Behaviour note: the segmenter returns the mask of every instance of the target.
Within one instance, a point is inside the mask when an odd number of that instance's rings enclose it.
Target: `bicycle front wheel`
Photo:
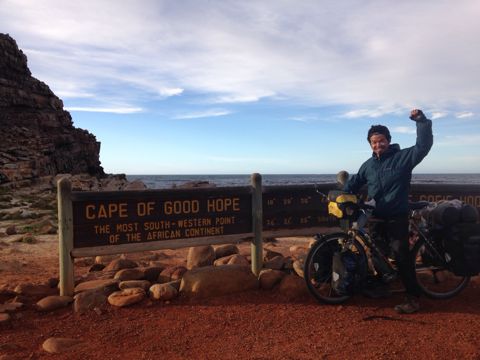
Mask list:
[[[420,288],[427,297],[435,299],[448,299],[460,293],[467,285],[470,279],[470,276],[457,276],[447,268],[445,261],[442,257],[444,252],[439,245],[433,242],[426,242],[424,238],[420,238],[415,245],[412,250],[415,261],[416,279]]]
[[[365,251],[362,245],[356,240],[343,233],[334,233],[326,236],[317,241],[310,250],[306,258],[304,266],[304,277],[309,291],[318,301],[329,304],[337,304],[345,302],[352,295],[338,295],[332,287],[332,275],[333,277],[332,267],[333,257],[335,253],[347,249],[361,257],[359,272],[358,276],[363,279],[366,277],[367,264]]]

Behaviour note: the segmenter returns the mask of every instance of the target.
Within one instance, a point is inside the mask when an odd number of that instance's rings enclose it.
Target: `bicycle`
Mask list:
[[[373,207],[367,202],[360,201],[355,195],[347,194],[337,191],[331,191],[328,195],[318,192],[329,200],[329,213],[341,219],[344,231],[324,235],[320,234],[315,235],[316,241],[309,251],[305,260],[304,269],[304,276],[309,291],[318,301],[329,304],[337,304],[342,303],[349,299],[353,294],[337,293],[332,286],[333,274],[332,268],[335,255],[344,251],[348,251],[356,255],[357,261],[355,272],[356,292],[365,287],[369,275],[380,274],[383,281],[387,284],[397,277],[397,270],[393,260],[390,260],[372,240],[363,228],[372,217]],[[410,203],[409,221],[410,233],[411,255],[415,264],[416,280],[421,290],[427,297],[435,299],[445,299],[453,297],[459,293],[466,287],[470,280],[470,276],[455,276],[449,264],[449,256],[443,249],[442,242],[435,238],[419,212],[428,205],[428,202]],[[339,194],[343,194],[346,201],[336,202],[334,197],[338,198]],[[382,264],[382,272],[378,268],[378,263]]]

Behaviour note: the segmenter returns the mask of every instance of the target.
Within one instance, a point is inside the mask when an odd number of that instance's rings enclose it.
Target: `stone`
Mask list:
[[[150,288],[151,284],[151,282],[146,280],[126,280],[128,281],[123,281],[119,283],[119,289],[122,290],[130,288],[141,288],[145,290],[146,291]]]
[[[147,187],[142,181],[138,180],[134,180],[125,186],[124,190],[143,190],[147,189]]]
[[[5,324],[9,322],[11,318],[11,316],[9,314],[5,313],[0,313],[0,325],[3,324]]]
[[[39,284],[23,283],[25,284],[20,284],[13,290],[19,295],[21,295],[29,297],[44,297],[49,295],[53,295],[58,291],[55,289],[53,289],[47,285],[43,284]]]
[[[229,265],[240,265],[249,266],[250,264],[246,257],[242,255],[237,254],[233,254],[235,255],[232,255],[227,263]]]
[[[279,284],[283,278],[286,274],[283,271],[270,269],[265,269],[260,271],[259,278],[260,288],[264,289],[265,290],[270,290],[275,287],[275,285]]]
[[[59,354],[79,350],[82,344],[82,340],[70,338],[51,337],[43,342],[42,346],[43,350],[49,353],[54,354]]]
[[[200,298],[217,296],[239,292],[258,288],[259,284],[257,277],[252,273],[249,267],[240,265],[224,265],[216,267],[212,266],[197,268],[186,272],[182,279],[180,287],[180,292],[188,296],[194,296]]]
[[[178,280],[182,278],[187,269],[186,267],[179,265],[175,266],[173,266],[165,268],[160,274],[161,276],[165,276],[166,277],[170,280]]]
[[[215,258],[217,259],[225,257],[231,255],[238,254],[239,250],[237,246],[233,244],[227,244],[218,246],[214,249],[215,253]]]
[[[93,310],[107,303],[107,294],[101,289],[93,290],[89,290],[81,292],[74,296],[74,312],[82,314],[90,310]]]
[[[51,288],[56,288],[58,286],[59,282],[59,278],[52,278],[54,277],[47,279],[47,286],[49,286]]]
[[[133,261],[128,259],[124,259],[120,258],[121,259],[116,259],[111,261],[105,268],[104,271],[116,270],[117,271],[124,269],[134,268],[138,267],[137,263]]]
[[[213,265],[216,266],[227,265],[230,260],[233,256],[234,255],[229,255],[224,257],[218,258],[215,260]]]
[[[168,284],[173,287],[178,291],[179,291],[181,282],[180,278],[179,280],[178,280],[171,281],[165,284]]]
[[[5,233],[8,235],[16,235],[17,233],[16,227],[15,225],[11,225],[9,226],[5,229]]]
[[[146,291],[141,288],[131,288],[115,292],[109,295],[107,299],[110,304],[114,306],[121,307],[129,306],[141,302],[146,296]]]
[[[173,286],[168,283],[164,283],[166,284],[155,284],[151,286],[149,290],[149,294],[152,299],[159,300],[164,300],[164,301],[173,299],[174,298],[178,295],[178,290]]]
[[[104,293],[108,294],[118,289],[118,285],[119,281],[115,279],[103,279],[97,280],[86,281],[79,284],[75,287],[74,292],[76,294],[85,291],[90,290],[94,290],[101,289]]]
[[[284,258],[281,254],[280,256],[276,256],[264,262],[263,267],[269,269],[279,270],[283,268],[284,262]]]
[[[88,271],[91,272],[98,272],[104,270],[105,266],[104,264],[96,263],[94,263],[89,269]]]
[[[305,254],[308,252],[308,248],[307,246],[295,245],[293,247],[292,245],[289,249],[290,252],[295,255],[301,254]]]
[[[20,302],[10,302],[8,303],[0,304],[0,313],[10,312],[14,312],[24,307],[24,303]]]
[[[69,296],[49,296],[39,300],[36,304],[38,312],[39,311],[47,312],[55,310],[66,307],[67,306],[71,303],[73,302],[73,298]]]
[[[115,274],[114,279],[116,279],[120,281],[133,280],[139,280],[143,278],[144,277],[144,273],[141,269],[137,268],[131,268],[127,269],[124,269],[120,270]]]
[[[274,257],[281,256],[283,257],[283,254],[280,253],[266,248],[264,250],[264,262],[266,262],[274,258]]]
[[[144,279],[149,281],[151,282],[155,282],[159,276],[160,274],[164,269],[164,267],[149,266],[142,269],[144,274]]]
[[[302,261],[296,260],[293,263],[293,268],[295,272],[298,276],[303,278],[304,276],[304,264]]]
[[[214,248],[210,245],[205,246],[190,247],[187,256],[187,269],[191,270],[198,267],[202,267],[212,265],[215,259],[215,253]]]
[[[282,279],[278,288],[278,292],[290,300],[303,298],[309,296],[308,290],[304,279],[296,275],[287,274]]]

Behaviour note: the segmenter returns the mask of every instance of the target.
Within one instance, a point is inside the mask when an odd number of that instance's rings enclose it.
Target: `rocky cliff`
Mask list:
[[[27,65],[27,58],[10,36],[0,33],[0,184],[7,184],[28,185],[43,177],[53,176],[60,173],[78,174],[83,173],[98,177],[105,175],[99,159],[100,143],[96,141],[96,137],[87,131],[73,127],[71,115],[63,109],[63,103],[50,89],[46,84],[32,77]]]

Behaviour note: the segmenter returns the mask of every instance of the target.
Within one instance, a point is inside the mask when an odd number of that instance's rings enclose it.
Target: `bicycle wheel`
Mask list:
[[[425,295],[430,298],[437,299],[446,299],[455,296],[465,288],[470,280],[470,276],[457,276],[447,268],[444,258],[439,257],[444,253],[440,246],[433,242],[426,242],[424,238],[420,238],[413,247],[412,251],[415,261],[416,279],[419,286]]]
[[[329,304],[339,304],[349,299],[352,295],[339,295],[332,289],[332,267],[333,255],[343,249],[347,249],[360,256],[362,260],[359,262],[358,277],[365,280],[367,268],[367,258],[363,246],[356,240],[343,233],[335,233],[323,237],[316,242],[310,250],[306,258],[304,266],[304,277],[306,281],[308,290],[318,301]]]

